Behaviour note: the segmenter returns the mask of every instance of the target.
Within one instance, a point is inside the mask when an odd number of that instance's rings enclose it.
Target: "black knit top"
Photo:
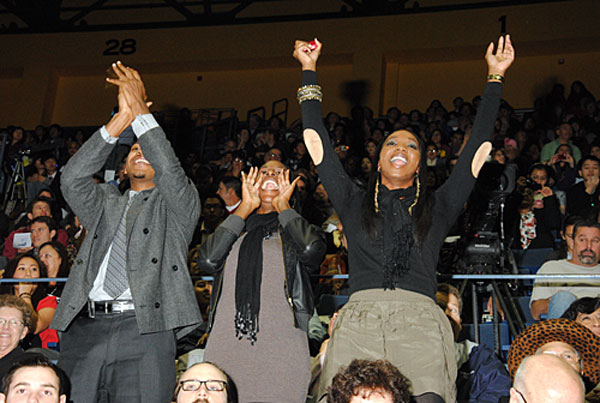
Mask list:
[[[491,136],[501,98],[502,84],[493,82],[487,84],[479,107],[470,138],[450,176],[445,183],[429,197],[435,197],[432,224],[420,250],[416,241],[411,250],[408,273],[404,275],[400,288],[428,296],[434,300],[437,287],[436,274],[439,252],[447,233],[462,211],[476,180],[472,173],[472,161],[477,150]],[[383,238],[372,239],[364,228],[362,221],[362,205],[366,192],[355,184],[345,172],[332,146],[322,119],[321,103],[314,100],[302,102],[303,129],[314,129],[320,136],[324,153],[322,162],[317,167],[319,176],[331,201],[341,220],[348,243],[348,256],[350,273],[349,288],[351,293],[366,289],[383,288]],[[317,73],[312,71],[302,71],[302,85],[317,84]],[[378,235],[383,233],[382,218],[375,223]]]

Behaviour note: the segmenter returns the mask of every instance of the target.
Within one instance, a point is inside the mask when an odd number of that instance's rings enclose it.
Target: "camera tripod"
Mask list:
[[[511,334],[515,337],[526,328],[522,313],[519,308],[515,303],[513,294],[507,282],[502,281],[500,282],[494,279],[464,279],[459,288],[460,294],[463,296],[469,282],[471,287],[472,309],[475,342],[480,343],[479,324],[480,312],[479,314],[480,301],[478,295],[485,294],[491,289],[492,305],[492,316],[494,339],[494,351],[499,355],[501,350],[500,341],[499,315],[498,308],[499,305],[503,313]],[[504,270],[504,256],[502,256],[499,263],[496,267],[488,265],[473,265],[468,271],[476,275],[481,274],[508,273],[515,270]],[[510,267],[516,268],[513,256],[511,261],[512,252],[510,249],[506,252]]]
[[[6,215],[10,216],[13,212],[16,206],[20,204],[25,205],[27,197],[27,186],[22,155],[20,155],[7,186],[7,188],[4,194],[4,198],[2,208]]]

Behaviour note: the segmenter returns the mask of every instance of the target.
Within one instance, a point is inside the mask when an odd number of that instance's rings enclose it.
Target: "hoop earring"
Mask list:
[[[378,213],[380,212],[378,204],[378,194],[379,180],[379,176],[380,174],[378,170],[377,178],[375,186],[374,197],[374,202],[375,212]]]
[[[420,193],[420,183],[418,174],[415,174],[416,188],[415,200],[413,202],[408,209],[409,214],[412,215],[412,210],[413,208],[418,202],[419,197]]]

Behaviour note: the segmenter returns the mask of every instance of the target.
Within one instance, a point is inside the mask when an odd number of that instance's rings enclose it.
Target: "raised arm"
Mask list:
[[[70,159],[61,175],[61,190],[66,201],[86,227],[90,227],[102,209],[102,192],[111,192],[118,194],[114,186],[101,187],[93,179],[93,175],[101,170],[121,133],[133,122],[134,116],[127,102],[123,92],[119,91],[118,96],[119,110],[104,127],[96,131],[90,139],[84,143],[78,152]],[[113,64],[113,69],[119,69],[118,64]]]
[[[156,122],[150,113],[144,84],[139,74],[136,70],[117,63],[112,67],[117,75],[117,79],[106,79],[119,87],[119,108],[127,109],[131,115],[135,117],[132,123],[133,130],[137,137],[144,156],[150,163],[155,172],[153,180],[154,184],[181,226],[190,240],[201,211],[199,195],[196,188],[186,175],[173,149],[164,132]]]
[[[332,145],[327,131],[323,123],[321,103],[323,93],[317,81],[316,64],[322,49],[322,45],[316,38],[312,43],[296,40],[293,55],[300,63],[302,67],[302,84],[298,92],[298,100],[301,104],[303,128],[303,138],[310,156],[318,169],[319,176],[337,212],[343,214],[344,204],[350,194],[357,190],[356,186],[348,176],[343,167]]]
[[[488,68],[487,82],[469,139],[463,149],[456,166],[448,180],[440,188],[436,194],[439,200],[445,205],[451,205],[459,207],[456,216],[468,198],[478,176],[479,172],[491,150],[492,146],[490,140],[500,102],[505,73],[513,62],[515,54],[509,35],[499,38],[496,50],[493,42],[489,44],[485,57]]]

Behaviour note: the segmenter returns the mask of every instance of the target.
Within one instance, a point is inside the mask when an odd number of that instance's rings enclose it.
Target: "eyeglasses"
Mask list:
[[[520,396],[523,401],[523,403],[527,403],[527,401],[522,393],[523,392],[521,392],[518,390],[514,388],[513,388]]]
[[[579,357],[576,352],[572,351],[554,352],[556,351],[547,350],[549,351],[544,351],[543,354],[548,354],[560,357],[567,361],[569,361],[579,365],[581,361]]]
[[[183,391],[190,392],[198,391],[204,384],[208,392],[222,392],[225,388],[228,382],[220,380],[205,380],[203,381],[199,380],[192,379],[188,380],[184,380],[179,382],[180,386]]]
[[[10,319],[0,318],[0,327],[2,327],[6,325],[7,323],[10,327],[14,328],[18,328],[23,325],[25,323],[16,319]]]

